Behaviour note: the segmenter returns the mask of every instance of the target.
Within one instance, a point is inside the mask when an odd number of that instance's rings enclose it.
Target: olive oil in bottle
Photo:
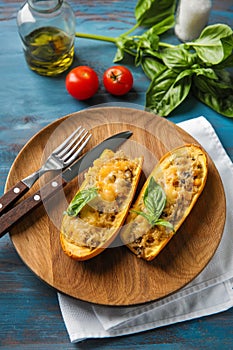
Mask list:
[[[74,54],[74,47],[73,38],[60,29],[52,27],[43,27],[35,30],[24,38],[24,52],[26,60],[30,68],[40,74],[50,76],[59,74],[65,71],[71,64],[73,60]]]
[[[41,75],[50,76],[55,76],[65,71],[72,63],[74,56],[74,44],[76,25],[74,13],[68,3],[62,0],[28,0],[19,11],[17,16],[18,30],[22,41],[24,54],[29,68]]]

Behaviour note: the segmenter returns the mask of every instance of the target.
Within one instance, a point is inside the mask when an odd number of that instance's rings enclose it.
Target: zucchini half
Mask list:
[[[61,245],[65,253],[69,256],[77,260],[87,260],[99,254],[110,245],[117,235],[124,221],[132,202],[140,176],[142,168],[143,159],[142,157],[131,159],[120,150],[115,153],[107,148],[98,159],[94,161],[93,165],[85,175],[85,178],[76,195],[77,196],[81,191],[95,188],[97,192],[96,197],[84,205],[77,215],[68,215],[69,210],[63,214],[60,237]]]
[[[205,185],[207,177],[207,156],[203,149],[199,146],[192,144],[188,144],[174,149],[163,156],[146,181],[140,193],[126,219],[125,225],[120,235],[122,240],[133,253],[138,257],[150,261],[156,257],[170,240],[189,214],[201,193]],[[146,212],[143,197],[152,175],[155,181],[163,188],[166,196],[166,203],[161,215],[161,218],[171,223],[173,230],[167,228],[167,227],[159,225],[152,226],[145,217],[134,211]]]

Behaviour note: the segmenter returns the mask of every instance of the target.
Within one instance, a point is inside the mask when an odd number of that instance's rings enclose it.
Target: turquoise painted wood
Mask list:
[[[138,334],[119,338],[83,341],[77,345],[70,344],[58,305],[56,292],[39,280],[23,263],[17,255],[8,236],[0,239],[0,346],[4,349],[63,349],[173,349],[232,348],[233,340],[233,309],[219,314]],[[21,3],[10,0],[0,0],[0,87],[0,195],[2,195],[8,172],[15,157],[26,142],[43,127],[62,116],[88,107],[104,103],[139,105],[143,106],[145,102],[145,92],[149,84],[148,80],[140,69],[133,66],[133,62],[129,59],[122,62],[132,70],[135,81],[133,90],[125,97],[117,98],[107,94],[101,84],[98,94],[87,102],[78,102],[68,95],[65,89],[65,74],[55,78],[44,78],[30,71],[26,65],[16,27],[16,14]],[[70,1],[77,17],[77,31],[117,36],[133,26],[136,0],[126,2],[122,0],[109,1],[99,0],[94,2],[89,0]],[[233,120],[220,115],[193,98],[190,98],[169,117],[170,121],[177,122],[203,114],[212,124],[233,162]],[[75,48],[76,58],[73,65],[88,65],[95,68],[100,77],[106,68],[112,65],[112,61],[115,54],[115,47],[111,44],[76,38]],[[214,0],[210,23],[223,22],[233,27],[233,0]],[[171,41],[177,40],[171,37]]]

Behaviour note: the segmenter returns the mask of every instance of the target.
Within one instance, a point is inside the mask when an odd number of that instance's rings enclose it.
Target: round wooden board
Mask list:
[[[208,179],[204,190],[192,211],[180,229],[169,243],[157,257],[151,263],[137,258],[124,246],[119,241],[112,247],[107,249],[100,255],[86,262],[77,262],[66,256],[61,248],[59,238],[59,229],[63,211],[77,190],[80,179],[76,179],[66,186],[65,191],[61,191],[58,195],[20,222],[11,232],[11,238],[18,253],[27,266],[41,279],[58,290],[68,295],[82,300],[99,304],[120,306],[139,304],[159,299],[179,290],[199,274],[208,263],[217,249],[223,233],[226,212],[224,191],[220,177],[210,157],[208,163]],[[121,146],[130,156],[144,154],[143,174],[147,176],[162,155],[173,148],[188,143],[198,143],[191,136],[169,121],[144,111],[129,108],[113,107],[86,109],[57,120],[42,130],[31,139],[22,150],[12,166],[7,182],[6,189],[10,188],[15,183],[37,169],[52,149],[57,145],[79,125],[83,126],[91,130],[93,136],[85,150],[89,149],[110,135],[125,130],[132,130],[134,135]],[[31,194],[49,178],[44,176],[27,195]]]

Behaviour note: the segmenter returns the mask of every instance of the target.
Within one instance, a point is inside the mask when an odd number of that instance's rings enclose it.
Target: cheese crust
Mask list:
[[[160,218],[170,222],[174,226],[174,231],[163,226],[151,226],[146,218],[133,212],[129,212],[125,225],[121,233],[121,239],[136,256],[149,261],[155,258],[169,241],[188,215],[199,197],[205,185],[207,176],[207,156],[202,148],[193,144],[183,146],[179,147],[164,155],[157,165],[156,165],[143,187],[132,209],[139,211],[146,211],[143,200],[143,196],[152,175],[155,180],[163,189],[166,195],[166,205]]]
[[[93,165],[85,175],[85,179],[78,192],[84,189],[97,188],[98,193],[97,197],[83,207],[77,216],[70,216],[64,212],[61,228],[60,238],[63,250],[70,256],[78,260],[86,260],[98,254],[108,246],[116,236],[126,216],[134,196],[141,172],[143,159],[140,157],[132,160],[121,151],[114,152],[110,150],[105,150],[99,158],[95,160]]]

